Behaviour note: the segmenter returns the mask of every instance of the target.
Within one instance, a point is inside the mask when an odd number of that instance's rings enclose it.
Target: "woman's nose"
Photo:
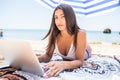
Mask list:
[[[59,18],[57,21],[58,24],[62,22],[62,19]]]

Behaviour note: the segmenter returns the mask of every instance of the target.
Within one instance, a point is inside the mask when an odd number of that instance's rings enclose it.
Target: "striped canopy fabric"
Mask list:
[[[111,11],[120,6],[120,0],[34,0],[39,3],[40,3],[40,4],[45,6],[50,9],[54,9],[55,7],[61,3],[63,3],[68,4],[72,6],[77,16],[86,15],[92,15],[106,12]]]

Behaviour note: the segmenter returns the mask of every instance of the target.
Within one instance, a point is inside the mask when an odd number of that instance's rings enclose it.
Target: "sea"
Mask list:
[[[49,31],[46,29],[3,29],[3,37],[1,38],[10,39],[18,39],[33,40],[35,41],[42,40],[47,33]],[[88,31],[86,30],[87,37],[87,41],[90,42],[97,42],[112,43],[120,43],[120,32],[118,31],[112,31],[111,34],[106,34],[101,31]]]

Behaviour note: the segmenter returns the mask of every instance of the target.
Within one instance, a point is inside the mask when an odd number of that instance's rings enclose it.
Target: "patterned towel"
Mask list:
[[[120,76],[120,64],[113,56],[113,58],[102,56],[97,55],[95,56],[90,58],[85,61],[83,67],[78,68],[74,69],[66,70],[60,73],[61,74],[57,77],[52,77],[47,79],[39,77],[39,76],[29,73],[21,71],[16,71],[12,74],[20,74],[18,75],[23,76],[28,80],[120,80],[120,78],[117,76]],[[42,64],[45,65],[45,63]],[[58,57],[57,58],[58,60]]]
[[[76,69],[74,69],[74,70],[70,72],[66,71],[65,72],[60,74],[61,78],[65,79],[66,80],[112,80],[114,75],[120,76],[120,64],[116,59],[108,57],[103,56],[99,56],[97,55],[93,57],[92,57],[85,61],[85,64],[83,65],[84,66]]]
[[[116,76],[120,76],[120,63],[113,57],[111,58],[107,56],[97,55],[96,55],[90,58],[85,61],[83,67],[82,67],[75,69],[66,70],[61,73],[60,74],[58,77],[52,77],[47,79],[41,78],[39,77],[38,79],[37,77],[33,79],[36,80],[113,80],[113,77]],[[55,57],[57,58],[55,59],[60,60],[58,56]],[[31,76],[35,77],[34,75]],[[45,65],[44,62],[43,64]],[[117,80],[116,78],[115,80]]]

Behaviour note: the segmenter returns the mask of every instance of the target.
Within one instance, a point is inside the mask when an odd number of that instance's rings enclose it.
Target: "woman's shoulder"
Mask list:
[[[83,29],[79,29],[78,32],[78,36],[81,35],[86,35],[86,31]]]
[[[77,38],[78,44],[80,40],[82,42],[83,41],[87,41],[85,40],[86,38],[86,31],[81,29],[79,31],[78,29]]]

